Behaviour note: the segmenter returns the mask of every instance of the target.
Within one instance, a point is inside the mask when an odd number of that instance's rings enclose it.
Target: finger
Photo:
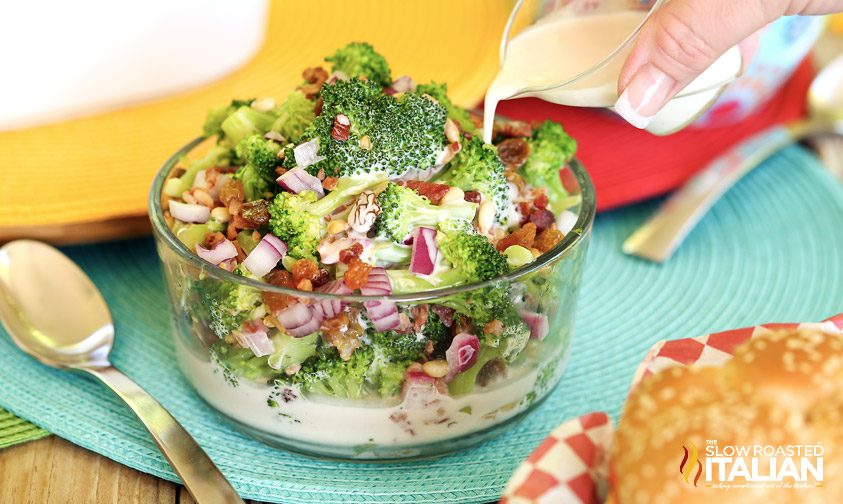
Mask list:
[[[619,98],[614,107],[618,113],[636,127],[645,128],[660,109],[677,93],[707,68],[722,54],[785,12],[788,2],[777,0],[671,0],[653,14],[642,29],[619,78]]]

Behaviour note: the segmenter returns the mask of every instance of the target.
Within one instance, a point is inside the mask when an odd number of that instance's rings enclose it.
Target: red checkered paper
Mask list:
[[[610,418],[603,412],[594,412],[568,421],[557,427],[515,472],[505,488],[500,504],[598,504],[604,501],[608,487],[608,454],[611,444],[613,429]],[[812,328],[843,336],[843,313],[819,323],[791,323],[767,324],[684,339],[661,341],[653,346],[637,369],[632,384],[632,388],[645,377],[672,366],[696,364],[714,366],[723,365],[733,354],[736,347],[747,340],[770,331]]]

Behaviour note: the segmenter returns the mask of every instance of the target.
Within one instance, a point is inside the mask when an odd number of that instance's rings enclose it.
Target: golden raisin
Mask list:
[[[298,285],[303,278],[311,281],[319,274],[319,266],[314,260],[308,259],[300,259],[293,265],[292,272],[294,285]]]
[[[488,334],[492,335],[499,336],[503,333],[503,325],[501,321],[497,319],[495,319],[485,324],[483,330],[484,334]]]
[[[242,184],[240,181],[231,179],[225,182],[220,189],[219,198],[223,205],[227,207],[233,202],[242,202],[245,196],[245,192]]]
[[[509,235],[501,239],[496,246],[498,250],[503,251],[507,248],[514,245],[519,245],[526,248],[531,248],[536,237],[537,226],[531,222],[528,222]]]
[[[546,252],[552,248],[561,241],[564,235],[560,230],[549,228],[541,232],[536,238],[534,246],[542,252]]]
[[[362,254],[363,248],[359,242],[355,242],[350,248],[344,249],[340,251],[339,256],[340,261],[344,264],[349,264],[352,259],[357,258]]]
[[[348,262],[348,269],[344,276],[344,282],[347,287],[353,290],[359,289],[366,284],[373,266],[362,261],[359,258],[355,257]]]
[[[292,297],[285,294],[274,293],[270,292],[262,292],[262,299],[272,313],[284,309],[295,301]],[[281,287],[289,288],[293,288],[293,279],[291,274],[287,271],[283,269],[275,269],[270,272],[266,278],[266,280],[269,284]]]

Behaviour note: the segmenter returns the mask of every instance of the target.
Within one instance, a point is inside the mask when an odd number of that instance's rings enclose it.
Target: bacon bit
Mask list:
[[[484,334],[488,334],[496,336],[500,336],[503,332],[503,325],[501,321],[497,319],[495,319],[485,324],[483,330]]]
[[[309,99],[313,99],[317,95],[318,95],[321,90],[322,85],[312,84],[306,84],[297,88]]]
[[[427,323],[429,318],[429,305],[415,305],[409,310],[413,318],[413,330],[420,333]]]
[[[523,138],[510,138],[503,141],[497,145],[498,155],[501,161],[505,164],[515,168],[521,167],[526,161],[530,152],[530,148],[528,142]]]
[[[438,316],[440,320],[446,327],[450,327],[453,325],[454,321],[455,310],[444,305],[434,304],[431,309]]]
[[[550,211],[545,209],[534,208],[529,215],[529,221],[536,225],[537,231],[543,231],[551,227],[555,222],[554,214]]]
[[[398,328],[394,329],[398,333],[404,334],[410,332],[412,328],[412,323],[408,315],[404,312],[399,312],[399,324]]]
[[[541,190],[538,194],[533,201],[533,205],[537,208],[542,209],[546,209],[549,202],[548,196],[545,191]]]
[[[343,142],[348,140],[350,133],[350,127],[351,125],[350,120],[345,114],[337,114],[334,119],[334,120],[331,132],[331,137],[335,140]]]
[[[233,241],[236,240],[238,232],[233,220],[228,223],[228,224],[226,232],[226,238]]]
[[[271,312],[277,312],[287,307],[296,301],[290,295],[268,292],[261,292],[263,302],[265,303]],[[269,284],[281,287],[289,288],[293,288],[293,277],[289,272],[283,269],[275,269],[270,272],[266,279]]]
[[[503,251],[510,246],[515,245],[519,245],[528,249],[532,247],[536,236],[537,229],[536,225],[531,222],[528,222],[518,229],[502,239],[496,244],[496,248],[501,251]]]
[[[237,229],[252,229],[253,227],[250,222],[243,218],[239,212],[232,215],[232,222]]]
[[[322,184],[323,188],[328,191],[332,191],[336,189],[338,181],[338,178],[334,177],[325,177]]]
[[[455,322],[452,328],[452,333],[455,335],[459,334],[463,332],[470,333],[473,331],[471,320],[464,316],[460,315],[461,316],[455,318]]]
[[[390,86],[386,87],[385,86],[382,90],[384,94],[391,96],[397,93],[397,91],[394,87]]]
[[[305,291],[312,292],[313,290],[313,285],[310,279],[304,278],[299,281],[296,285],[296,289],[301,291]]]
[[[232,242],[237,252],[236,261],[241,262],[245,259],[247,255],[242,247],[236,239],[232,241]]]
[[[346,249],[340,250],[339,257],[340,261],[344,264],[349,264],[354,258],[359,258],[363,251],[363,246],[358,242]]]
[[[415,191],[419,194],[426,197],[434,204],[440,204],[442,197],[451,189],[450,185],[423,181],[415,180],[401,181],[399,183]]]
[[[503,136],[507,138],[520,137],[532,137],[532,127],[529,123],[522,121],[495,121],[493,129],[493,137]]]
[[[280,178],[280,176],[285,174],[288,170],[287,169],[282,167],[279,167],[275,169],[276,176],[277,174]]]
[[[203,247],[210,249],[214,248],[218,244],[223,242],[226,238],[222,233],[218,232],[210,232],[205,235],[202,243]]]
[[[316,101],[315,103],[314,110],[315,116],[320,116],[322,112],[324,104],[323,100],[320,96]]]
[[[424,350],[424,354],[429,356],[430,355],[434,352],[435,348],[435,346],[432,340],[428,340],[425,344]]]
[[[536,239],[534,246],[543,253],[548,251],[561,241],[564,236],[562,232],[556,229],[548,228],[541,232]]]
[[[526,202],[522,202],[518,203],[518,208],[519,212],[523,217],[528,218],[530,214],[532,209],[530,203]]]
[[[465,193],[464,200],[470,202],[477,203],[479,204],[481,200],[481,196],[479,192],[475,191],[466,191]]]
[[[353,257],[348,264],[349,267],[343,278],[346,286],[353,290],[357,290],[367,283],[371,271],[373,266],[362,261],[357,257]]]
[[[304,279],[311,281],[319,275],[319,269],[318,265],[314,260],[308,259],[299,259],[294,264],[292,268],[293,282],[296,286]]]
[[[302,76],[307,84],[300,86],[299,90],[303,92],[308,99],[310,99],[317,95],[321,89],[322,85],[328,80],[328,72],[323,67],[310,67],[303,71]]]

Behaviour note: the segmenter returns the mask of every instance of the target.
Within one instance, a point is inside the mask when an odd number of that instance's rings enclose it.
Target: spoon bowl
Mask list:
[[[89,277],[71,260],[52,246],[32,240],[17,240],[0,247],[0,320],[14,342],[19,348],[42,363],[56,368],[76,370],[98,379],[116,393],[139,418],[198,504],[235,504],[243,502],[214,463],[184,428],[151,396],[128,377],[113,367],[109,360],[115,334],[111,315],[106,302]]]
[[[61,368],[95,367],[102,368],[110,366],[108,358],[114,341],[114,330],[111,315],[107,305],[97,288],[79,267],[55,248],[40,242],[29,240],[19,240],[0,247],[0,319],[17,346],[46,365]],[[60,288],[43,288],[44,285],[62,286]]]

